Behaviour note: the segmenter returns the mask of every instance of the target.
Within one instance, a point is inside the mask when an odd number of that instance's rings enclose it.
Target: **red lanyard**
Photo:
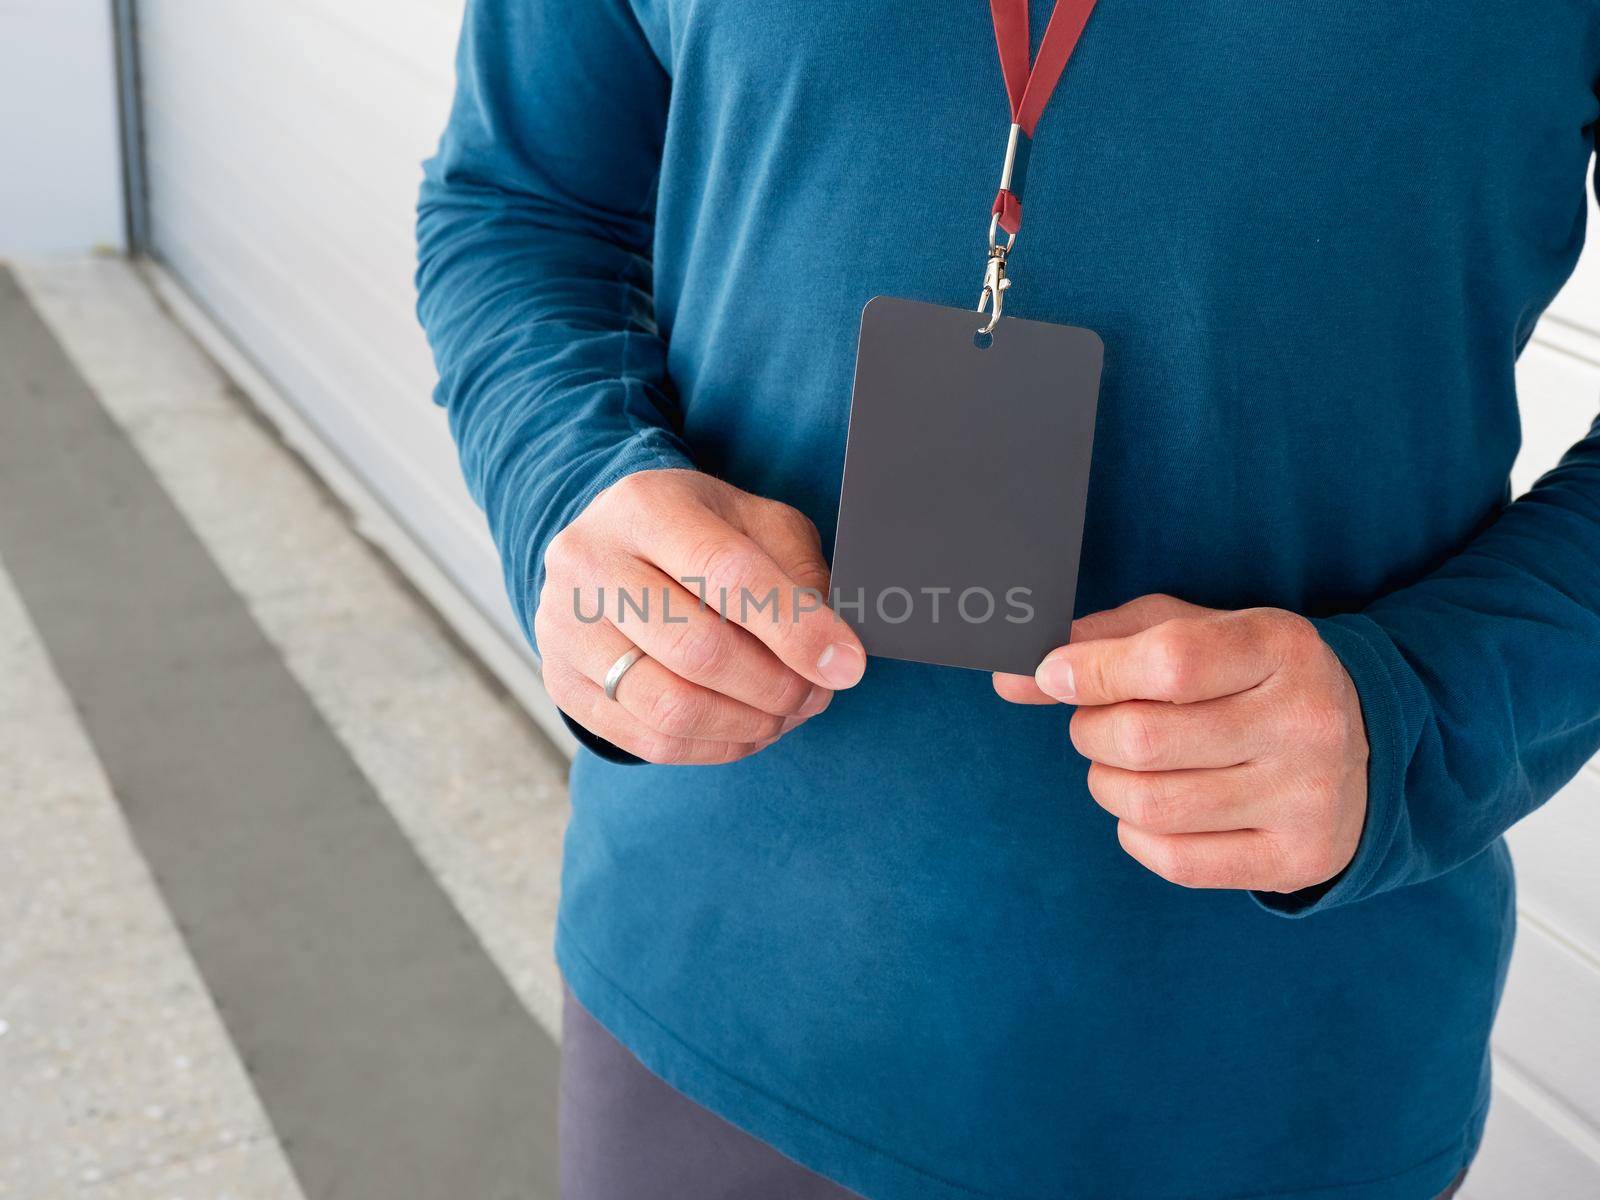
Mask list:
[[[991,0],[991,14],[1014,127],[1031,140],[1037,123],[1045,109],[1095,7],[1097,0],[1056,0],[1037,58],[1030,67],[1029,0]],[[1000,227],[1013,237],[1021,226],[1021,201],[1011,177],[1017,139],[1014,131],[1007,159],[1007,170],[993,208]]]
[[[1032,134],[1079,42],[1097,0],[1056,0],[1037,58],[1030,67],[1029,0],[989,0],[997,44],[1013,119],[999,189],[993,205],[989,234],[989,254],[977,311],[990,311],[990,321],[979,332],[990,334],[1000,320],[1003,292],[1011,285],[1006,275],[1006,257],[1014,245],[1022,217],[1021,191]],[[1003,245],[997,242],[997,230],[1005,230],[1009,239]]]

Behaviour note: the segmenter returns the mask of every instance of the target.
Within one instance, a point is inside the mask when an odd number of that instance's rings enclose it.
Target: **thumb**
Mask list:
[[[1149,594],[1127,602],[1115,608],[1084,616],[1073,622],[1069,639],[1073,643],[1127,637],[1177,617],[1191,616],[1207,610],[1165,594]],[[1035,677],[995,672],[992,685],[1002,698],[1013,703],[1040,705],[1060,702],[1039,687]]]

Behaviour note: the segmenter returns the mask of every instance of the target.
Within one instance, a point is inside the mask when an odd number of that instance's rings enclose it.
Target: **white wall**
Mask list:
[[[0,0],[0,256],[47,255],[124,247],[124,226],[115,65],[110,0]]]

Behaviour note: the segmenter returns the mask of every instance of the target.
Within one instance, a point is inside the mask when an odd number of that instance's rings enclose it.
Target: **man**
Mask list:
[[[826,584],[861,307],[874,294],[970,304],[1007,117],[990,9],[974,0],[899,5],[843,0],[472,0],[465,19],[455,108],[420,204],[420,301],[465,470],[501,547],[511,598],[542,654],[547,687],[590,746],[574,765],[558,955],[569,985],[568,1188],[574,1200],[619,1196],[1428,1200],[1452,1187],[1476,1151],[1489,1098],[1487,1041],[1512,940],[1512,871],[1501,836],[1600,748],[1600,432],[1513,504],[1506,479],[1519,444],[1513,362],[1580,252],[1600,65],[1600,7],[1577,0],[1417,0],[1388,4],[1101,1],[1040,124],[1008,313],[1095,329],[1107,353],[1072,644],[1049,654],[1032,680],[867,658],[845,620],[792,598]],[[780,619],[714,611],[723,588],[786,596]],[[592,611],[600,589],[657,596],[651,615]]]

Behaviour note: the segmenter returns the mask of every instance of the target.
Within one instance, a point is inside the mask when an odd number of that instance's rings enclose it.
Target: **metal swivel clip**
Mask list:
[[[1001,318],[1003,306],[1003,293],[1012,285],[1006,274],[1007,247],[992,245],[987,258],[982,288],[977,308],[978,313],[990,312],[989,322],[978,331],[987,334],[992,332]]]
[[[989,321],[979,332],[987,335],[994,330],[1002,315],[1003,292],[1012,285],[1006,274],[1007,256],[1015,246],[1017,226],[1020,222],[1020,194],[1026,170],[1029,140],[1024,136],[1021,126],[1014,123],[1009,128],[1006,152],[1000,182],[1000,189],[991,216],[988,232],[988,254],[977,312],[989,312]],[[1008,213],[1005,242],[1000,241],[1002,210]]]

